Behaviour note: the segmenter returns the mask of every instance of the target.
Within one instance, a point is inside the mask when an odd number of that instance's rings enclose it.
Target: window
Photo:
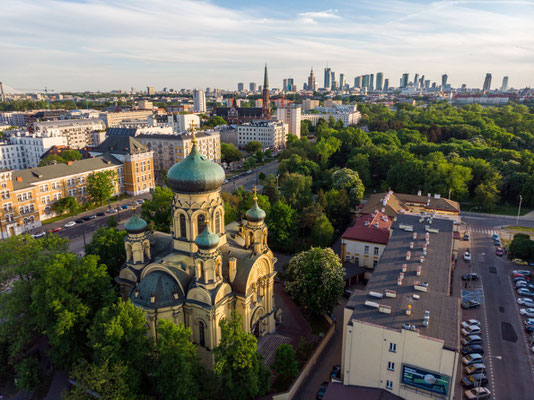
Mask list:
[[[199,323],[199,342],[200,346],[205,346],[205,329],[204,324],[201,320]]]
[[[365,246],[364,250],[364,254],[367,254],[365,255],[369,254],[369,246]]]
[[[375,268],[377,266],[378,262],[379,261],[375,260],[373,262],[373,268]]]
[[[374,247],[374,255],[377,256],[379,255],[379,249],[378,247]]]
[[[389,351],[392,352],[396,352],[397,348],[395,343],[390,343],[389,347]]]
[[[388,363],[387,369],[391,371],[394,371],[395,369],[395,363],[390,361]]]
[[[393,382],[389,380],[387,380],[386,383],[386,389],[391,389],[389,390],[393,389]]]
[[[215,215],[215,231],[217,234],[221,233],[221,228],[220,213],[218,210]]]
[[[199,234],[203,231],[206,224],[205,221],[205,216],[202,214],[200,214],[197,218],[197,234]]]
[[[186,238],[186,219],[184,214],[180,214],[179,218],[180,232],[180,237],[182,238]]]

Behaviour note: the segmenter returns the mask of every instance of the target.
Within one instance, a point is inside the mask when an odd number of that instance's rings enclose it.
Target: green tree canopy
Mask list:
[[[249,141],[245,146],[245,150],[249,153],[254,154],[259,151],[262,151],[263,147],[261,143],[261,142],[253,140],[254,141]]]
[[[55,212],[59,214],[63,214],[65,212],[71,213],[75,213],[79,210],[80,206],[74,197],[68,196],[69,197],[65,197],[58,200],[53,204],[53,208]]]
[[[174,197],[174,193],[169,188],[160,186],[156,186],[151,199],[146,201],[142,205],[141,217],[146,220],[153,229],[163,232],[170,232],[170,228],[172,224],[172,201]]]
[[[126,260],[124,241],[126,235],[126,231],[120,231],[113,228],[109,228],[101,227],[94,233],[91,241],[85,247],[85,253],[98,256],[99,262],[107,266],[108,274],[112,279],[119,275],[120,269]]]
[[[332,225],[328,219],[326,215],[322,214],[315,220],[311,233],[310,238],[310,242],[312,246],[316,246],[325,247],[331,244],[333,239],[334,229]]]
[[[116,173],[113,171],[101,171],[94,173],[90,174],[87,178],[87,191],[92,201],[97,204],[102,205],[106,201],[113,195],[115,188],[115,183]]]
[[[296,226],[295,222],[297,217],[296,212],[291,206],[286,204],[279,200],[271,206],[271,210],[267,216],[266,222],[269,229],[269,243],[272,248],[276,250],[287,251],[293,251],[294,235],[296,231]]]
[[[239,151],[235,145],[231,143],[221,143],[221,157],[223,162],[229,163],[239,161],[243,158],[243,154]]]

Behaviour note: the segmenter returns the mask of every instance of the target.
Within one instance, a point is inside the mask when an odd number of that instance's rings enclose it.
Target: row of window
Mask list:
[[[367,244],[364,248],[364,254],[368,255],[369,253],[370,248]],[[374,255],[377,256],[379,255],[379,249],[378,247],[374,247]]]
[[[19,207],[19,213],[22,215],[35,212],[34,211],[34,205],[32,204],[28,205]]]
[[[26,192],[17,195],[17,200],[20,202],[30,200],[34,197],[32,197],[32,192]]]

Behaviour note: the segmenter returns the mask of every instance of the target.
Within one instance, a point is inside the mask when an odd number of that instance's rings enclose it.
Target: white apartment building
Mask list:
[[[300,106],[291,105],[283,108],[278,108],[276,116],[277,120],[281,121],[288,125],[288,133],[297,136],[297,138],[301,138],[301,110],[302,110]]]
[[[282,122],[266,121],[256,121],[256,122],[240,125],[237,126],[237,139],[238,147],[244,147],[249,141],[257,141],[261,142],[264,149],[270,149],[274,151],[279,151],[285,148],[288,132],[288,125]]]
[[[404,399],[421,400],[430,398],[453,399],[460,354],[459,331],[460,297],[450,295],[453,242],[453,221],[442,219],[399,214],[393,226],[393,231],[382,257],[364,290],[356,290],[347,302],[344,310],[341,372],[344,385],[362,386],[384,389]]]
[[[168,126],[172,127],[172,133],[180,133],[185,132],[189,130],[194,126],[196,129],[200,128],[200,117],[196,114],[166,114],[164,115],[154,115],[147,118],[149,126],[158,127],[164,127]]]
[[[25,126],[27,119],[30,114],[29,113],[21,112],[1,112],[0,115],[0,124],[5,124],[11,126]]]
[[[344,126],[354,125],[358,123],[361,118],[360,112],[356,110],[352,110],[348,111],[342,108],[334,107],[331,108],[327,107],[316,107],[314,111],[319,111],[319,113],[302,114],[301,117],[302,120],[307,120],[311,121],[312,125],[316,126],[320,118],[327,120],[328,121],[332,116],[336,122],[341,120]]]
[[[197,89],[196,88],[193,92],[193,96],[194,110],[196,112],[205,113],[206,111],[206,100],[205,96],[204,91]]]
[[[137,111],[117,112],[111,112],[101,113],[99,117],[105,123],[106,127],[115,127],[120,125],[125,121],[133,121],[137,120],[146,121],[148,116],[153,114],[153,110],[135,110]]]
[[[32,124],[33,132],[41,136],[50,137],[66,137],[68,146],[74,149],[77,149],[93,145],[93,132],[98,131],[105,130],[106,127],[104,123],[101,119],[77,119],[75,120],[61,120],[53,121],[35,122]]]

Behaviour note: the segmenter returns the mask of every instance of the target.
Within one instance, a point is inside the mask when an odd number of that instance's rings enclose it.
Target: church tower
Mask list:
[[[270,96],[268,79],[267,64],[265,64],[264,76],[263,93],[262,115],[262,119],[266,120],[270,120],[271,118],[270,103]]]

